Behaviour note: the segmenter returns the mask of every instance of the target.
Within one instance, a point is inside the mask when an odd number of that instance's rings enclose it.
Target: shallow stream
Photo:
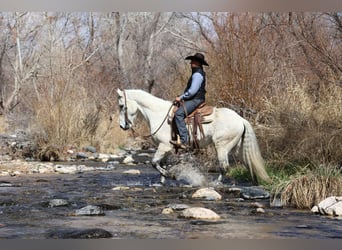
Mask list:
[[[36,174],[0,177],[0,239],[35,239],[58,238],[109,238],[132,239],[197,239],[210,238],[214,239],[251,238],[258,239],[299,238],[303,239],[310,238],[322,239],[331,238],[342,238],[342,220],[337,218],[314,215],[308,210],[301,210],[285,208],[271,208],[269,199],[251,200],[242,200],[238,194],[229,191],[230,183],[216,189],[224,198],[219,201],[211,201],[190,198],[197,188],[188,187],[174,180],[168,180],[164,186],[158,186],[159,175],[153,168],[148,165],[127,166],[118,164],[113,169],[105,171],[101,170],[74,174]],[[172,204],[183,204],[204,207],[212,210],[222,217],[217,221],[194,220],[181,218],[178,211],[170,214],[162,214],[163,209]],[[75,210],[88,205],[97,205],[105,211],[103,216],[75,216]],[[65,199],[70,205],[59,207],[50,207],[48,202],[54,199]],[[131,167],[140,171],[141,175],[131,175],[122,173]],[[256,201],[264,206],[265,213],[258,213],[253,205]]]

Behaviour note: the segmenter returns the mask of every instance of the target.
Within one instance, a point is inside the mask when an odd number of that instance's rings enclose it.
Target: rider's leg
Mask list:
[[[194,100],[189,100],[184,102],[177,110],[175,113],[175,120],[177,128],[179,132],[181,143],[186,144],[188,143],[188,133],[184,119],[186,116],[195,110],[197,106],[203,102],[203,100],[193,99]]]

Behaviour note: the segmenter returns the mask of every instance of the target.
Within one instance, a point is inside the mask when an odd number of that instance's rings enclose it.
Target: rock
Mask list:
[[[81,171],[80,167],[79,167],[75,165],[55,165],[54,170],[56,172],[63,174],[73,174],[80,173]]]
[[[259,207],[256,209],[257,214],[258,213],[265,213],[265,210],[263,208]]]
[[[96,153],[96,151],[97,151],[95,147],[91,146],[87,146],[83,148],[85,149],[84,150],[87,152]]]
[[[30,172],[33,173],[53,173],[54,171],[54,167],[52,163],[38,163],[38,164],[30,168]]]
[[[114,191],[128,190],[131,188],[124,186],[118,186],[111,189]]]
[[[78,152],[76,155],[76,158],[79,159],[87,159],[88,157],[88,155],[87,154],[82,152]]]
[[[319,209],[317,205],[316,204],[313,208],[312,206],[311,212],[315,213],[319,213]]]
[[[63,230],[52,232],[49,233],[47,238],[60,239],[91,239],[110,238],[114,236],[109,232],[103,229],[94,228],[96,229],[92,229],[72,230]]]
[[[130,155],[128,156],[123,160],[123,164],[127,164],[127,165],[135,163],[134,162],[134,160],[132,156]]]
[[[179,216],[181,217],[189,219],[200,219],[215,220],[219,220],[220,218],[221,217],[214,212],[212,210],[200,207],[191,207],[193,208],[188,208],[182,211],[181,215]]]
[[[263,189],[259,187],[243,187],[241,193],[242,198],[247,199],[266,199],[270,197],[270,194],[266,191]]]
[[[49,201],[49,205],[47,206],[51,207],[55,207],[68,206],[69,204],[70,203],[66,200],[62,199],[54,199]]]
[[[180,211],[191,207],[187,206],[189,205],[183,204],[170,204],[166,207],[169,208],[173,209],[171,210]]]
[[[192,195],[192,198],[203,198],[207,200],[221,200],[222,198],[223,197],[212,188],[203,188],[198,190]]]
[[[98,216],[105,215],[103,209],[101,207],[92,205],[88,205],[88,206],[81,208],[75,211],[75,215],[78,216]]]
[[[124,174],[139,175],[141,174],[140,170],[132,169],[128,170],[127,170],[123,172]]]
[[[323,215],[338,216],[342,216],[342,197],[332,196],[330,197],[329,197],[320,202],[317,206],[315,206],[310,210],[315,213],[319,213]]]
[[[162,214],[172,214],[174,212],[172,208],[164,208],[162,212]]]
[[[251,204],[252,207],[259,208],[264,208],[264,205],[258,202],[255,202]]]
[[[0,181],[0,187],[13,187],[13,184],[9,182],[5,181]]]

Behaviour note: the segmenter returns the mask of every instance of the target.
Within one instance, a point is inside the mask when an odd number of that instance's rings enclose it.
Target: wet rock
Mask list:
[[[54,200],[50,200],[48,206],[49,207],[55,207],[68,206],[69,204],[69,202],[67,200],[63,199],[52,199]]]
[[[265,210],[263,208],[259,207],[256,209],[257,214],[258,213],[265,213]]]
[[[128,170],[127,170],[123,172],[124,174],[139,175],[141,174],[140,170],[132,169]]]
[[[221,200],[222,198],[222,196],[212,188],[204,188],[197,190],[192,196],[192,198],[203,198],[207,200]]]
[[[113,190],[114,191],[129,190],[130,188],[126,186],[118,186],[111,189]]]
[[[168,206],[167,204],[167,208],[171,208],[172,210],[179,211],[184,210],[191,207],[187,206],[189,205],[183,204],[169,204]]]
[[[61,165],[57,165],[55,166],[54,167],[54,171],[62,174],[73,174],[80,173],[81,171],[81,170],[80,166],[74,165],[66,165],[68,166]]]
[[[88,229],[76,230],[78,229],[72,230],[63,230],[52,232],[48,234],[47,238],[60,239],[93,239],[108,238],[112,238],[113,236],[111,233],[103,229],[95,228],[93,229]]]
[[[83,165],[55,165],[54,167],[54,171],[59,173],[62,174],[72,174],[81,173],[87,171],[92,171],[96,168]]]
[[[264,208],[265,207],[264,204],[262,204],[258,202],[255,202],[251,204],[252,207],[259,208]]]
[[[329,197],[320,202],[317,206],[315,206],[310,210],[315,213],[319,213],[323,215],[338,216],[342,216],[342,196],[338,197],[336,196],[333,196]]]
[[[123,161],[123,164],[125,164],[129,165],[134,163],[134,160],[132,156],[131,155],[127,156]]]
[[[172,214],[174,212],[172,208],[164,208],[162,212],[162,214]]]
[[[0,181],[0,187],[13,187],[13,184],[9,182],[5,181]]]
[[[270,196],[269,192],[266,191],[260,187],[244,187],[243,189],[242,187],[241,194],[242,198],[247,199],[266,199],[270,197]]]
[[[33,165],[30,169],[30,173],[53,173],[54,171],[54,167],[52,163],[40,163]]]
[[[90,205],[87,206],[82,208],[81,208],[75,211],[75,216],[100,216],[105,215],[105,214],[102,208],[98,206]]]
[[[89,156],[85,153],[83,152],[79,152],[77,153],[76,154],[76,158],[79,159],[87,159],[88,157]]]
[[[214,212],[212,210],[200,207],[191,207],[193,208],[188,208],[182,211],[181,215],[180,213],[180,217],[181,217],[189,219],[202,219],[213,220],[217,220],[221,217]]]

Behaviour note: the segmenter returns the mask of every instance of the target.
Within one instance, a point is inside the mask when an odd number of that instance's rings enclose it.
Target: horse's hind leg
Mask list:
[[[228,156],[228,152],[229,152],[225,146],[220,145],[216,145],[217,157],[218,157],[219,165],[220,172],[218,178],[217,177],[217,182],[222,182],[223,176],[224,176],[229,165]]]
[[[217,182],[222,182],[223,177],[226,173],[227,170],[229,166],[229,160],[228,155],[231,150],[236,146],[238,139],[239,138],[235,138],[235,139],[231,141],[228,143],[215,143],[215,145],[217,153],[218,161],[219,161],[220,173],[218,177]]]

